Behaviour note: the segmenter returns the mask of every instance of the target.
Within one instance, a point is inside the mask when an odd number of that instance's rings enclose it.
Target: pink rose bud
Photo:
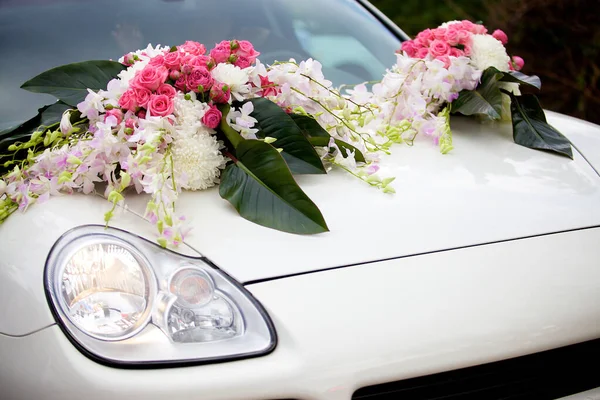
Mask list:
[[[129,54],[124,55],[124,59],[123,64],[127,66],[128,66],[132,65],[135,61],[134,56],[132,53],[127,53]]]
[[[142,109],[137,113],[138,118],[143,119],[145,119],[146,115],[146,110]]]
[[[181,74],[182,73],[178,70],[171,70],[169,74],[169,77],[170,79],[175,81],[180,78]]]
[[[230,98],[230,88],[224,84],[219,82],[215,82],[210,90],[209,96],[211,100],[215,103],[227,103]]]
[[[135,120],[131,118],[130,118],[126,120],[125,124],[126,128],[133,129],[135,128]]]
[[[202,123],[208,127],[212,129],[214,129],[218,127],[220,123],[222,116],[222,114],[216,106],[212,105],[211,105],[209,110],[207,110],[202,118]]]
[[[236,62],[238,58],[238,56],[234,54],[232,54],[228,57],[227,61],[228,63],[232,63],[232,64]]]
[[[508,38],[506,34],[501,30],[498,29],[493,32],[492,36],[499,41],[504,45],[508,42]]]
[[[513,56],[512,59],[513,64],[515,69],[518,71],[522,69],[524,65],[524,59],[518,56]]]

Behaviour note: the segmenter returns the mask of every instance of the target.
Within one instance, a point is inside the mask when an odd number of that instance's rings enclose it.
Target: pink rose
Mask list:
[[[210,99],[215,103],[227,103],[230,98],[230,88],[224,84],[219,82],[215,82],[212,86],[209,95]]]
[[[122,64],[128,66],[133,65],[135,61],[133,53],[129,53],[124,55],[124,62],[123,60]]]
[[[445,38],[447,29],[443,28],[435,28],[437,29],[433,29],[432,31],[434,38],[440,40],[444,40]]]
[[[136,73],[136,74],[132,81],[131,86],[136,87],[142,88],[146,88],[152,91],[156,90],[160,84],[164,83],[168,79],[169,72],[167,68],[163,66],[158,66],[147,65],[144,69]]]
[[[446,55],[449,53],[450,48],[449,46],[445,41],[436,39],[431,42],[429,51],[436,58],[441,56]]]
[[[418,58],[423,59],[427,57],[429,53],[429,49],[424,47],[420,48],[419,48],[416,53],[416,58]]]
[[[145,88],[133,87],[134,95],[135,95],[136,103],[141,107],[147,107],[147,104],[150,99],[152,92],[149,90]]]
[[[474,28],[473,33],[478,34],[486,34],[487,32],[487,28],[485,28],[485,26],[479,24],[475,24]]]
[[[409,40],[407,41],[402,42],[401,50],[405,52],[409,57],[414,57],[417,51],[417,49],[413,41]]]
[[[130,118],[126,120],[125,125],[126,128],[134,129],[135,127],[136,121],[132,118]]]
[[[461,50],[457,48],[450,48],[449,53],[448,55],[454,57],[459,57],[464,56],[464,52]]]
[[[145,119],[146,115],[146,110],[142,109],[138,111],[137,116],[137,117],[141,119]]]
[[[116,108],[112,108],[114,109],[107,110],[105,115],[105,119],[111,116],[115,117],[117,121],[117,124],[120,124],[122,122],[123,118],[123,113],[120,109]]]
[[[226,62],[231,54],[231,46],[229,41],[222,41],[213,48],[210,52],[210,56],[214,59],[216,63],[222,63]]]
[[[471,35],[469,31],[465,30],[458,30],[457,32],[457,36],[458,44],[462,44],[464,45],[470,42]]]
[[[233,64],[238,67],[242,69],[247,68],[251,66],[251,62],[250,59],[245,56],[237,56],[237,59]]]
[[[222,114],[216,106],[212,105],[211,105],[209,110],[207,110],[202,118],[202,123],[208,127],[214,129],[218,127],[220,123],[222,116]]]
[[[518,71],[522,69],[524,65],[524,59],[518,56],[513,56],[512,59],[513,64],[515,69]]]
[[[163,66],[164,64],[164,56],[162,55],[158,55],[150,59],[148,65],[157,66],[155,67]]]
[[[122,108],[126,110],[135,111],[138,106],[136,99],[135,93],[133,89],[129,89],[123,93],[119,100],[119,106]]]
[[[246,57],[251,64],[261,54],[255,50],[252,44],[249,41],[241,40],[237,42],[238,47],[234,51],[238,56],[242,57]]]
[[[164,55],[164,64],[167,68],[172,69],[179,69],[181,65],[182,55],[182,53],[178,51],[173,51],[175,52],[170,52]]]
[[[152,95],[146,107],[148,112],[153,116],[165,116],[173,113],[174,105],[172,100],[168,96],[164,95]]]
[[[499,41],[504,45],[508,42],[508,38],[507,36],[502,30],[498,29],[493,32],[492,36]]]
[[[180,90],[184,92],[188,92],[186,77],[185,75],[181,75],[176,81],[175,83],[175,87]]]
[[[459,40],[458,36],[459,32],[458,30],[452,28],[452,24],[449,29],[446,30],[444,39],[449,45],[454,46],[458,44]]]
[[[471,54],[471,47],[468,45],[464,45],[464,47],[463,51],[465,56],[470,56]]]
[[[176,91],[174,87],[169,84],[165,83],[158,87],[156,91],[156,94],[161,95],[165,95],[171,99],[175,97],[176,93]]]
[[[435,38],[431,29],[425,29],[417,35],[417,38],[421,40],[423,44],[428,45],[431,41],[435,40]]]
[[[200,55],[198,56],[193,56],[186,60],[185,64],[194,67],[206,67],[208,62],[210,61],[210,56]]]
[[[204,45],[198,42],[192,41],[186,41],[184,44],[177,47],[178,49],[194,55],[202,55],[206,53],[206,49]]]
[[[174,69],[169,71],[169,78],[174,81],[178,80],[180,78],[181,74],[182,73],[178,70]]]
[[[214,80],[211,74],[206,67],[194,67],[191,73],[187,75],[186,80],[187,88],[195,92],[203,92],[209,90],[213,84]]]

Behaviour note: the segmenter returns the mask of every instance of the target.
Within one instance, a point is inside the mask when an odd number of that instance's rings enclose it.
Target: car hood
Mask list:
[[[178,203],[178,211],[190,219],[194,228],[185,242],[243,283],[331,268],[513,239],[600,225],[600,177],[579,152],[574,151],[574,160],[546,152],[532,150],[515,144],[512,139],[510,123],[482,124],[467,118],[459,117],[452,120],[455,150],[443,156],[427,138],[422,138],[412,147],[401,145],[394,147],[394,155],[382,157],[380,173],[395,177],[395,194],[386,194],[339,170],[333,170],[327,175],[297,177],[299,184],[321,210],[331,232],[305,236],[285,233],[263,227],[242,219],[231,205],[221,199],[216,188],[200,192],[184,192]],[[550,121],[565,133],[574,132],[574,138],[596,136],[596,143],[600,143],[600,127],[550,112]],[[130,196],[130,208],[141,214],[145,208],[146,196]]]

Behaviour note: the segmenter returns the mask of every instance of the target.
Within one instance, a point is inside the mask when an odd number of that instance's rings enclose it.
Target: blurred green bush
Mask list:
[[[560,112],[600,124],[600,0],[390,0],[371,0],[371,2],[398,24],[409,36],[413,36],[423,29],[437,26],[446,21],[466,19],[482,22],[490,31],[501,29],[509,36],[508,51],[510,55],[520,55],[525,61],[524,73],[538,75],[542,80],[542,90],[539,96],[544,108]]]

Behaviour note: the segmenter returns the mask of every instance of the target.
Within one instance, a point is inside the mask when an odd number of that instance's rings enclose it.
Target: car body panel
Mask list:
[[[368,385],[403,379],[524,355],[600,337],[600,271],[598,267],[600,230],[596,228],[386,261],[269,281],[246,286],[268,311],[278,331],[278,347],[268,356],[219,364],[155,370],[130,370],[107,367],[93,362],[75,349],[56,325],[23,338],[0,337],[0,354],[4,355],[0,368],[0,384],[7,399],[23,398],[68,399],[83,396],[87,399],[162,399],[166,395],[178,398],[225,399],[257,399],[294,398],[322,400],[347,400],[356,389]],[[28,380],[19,379],[26,371]]]

